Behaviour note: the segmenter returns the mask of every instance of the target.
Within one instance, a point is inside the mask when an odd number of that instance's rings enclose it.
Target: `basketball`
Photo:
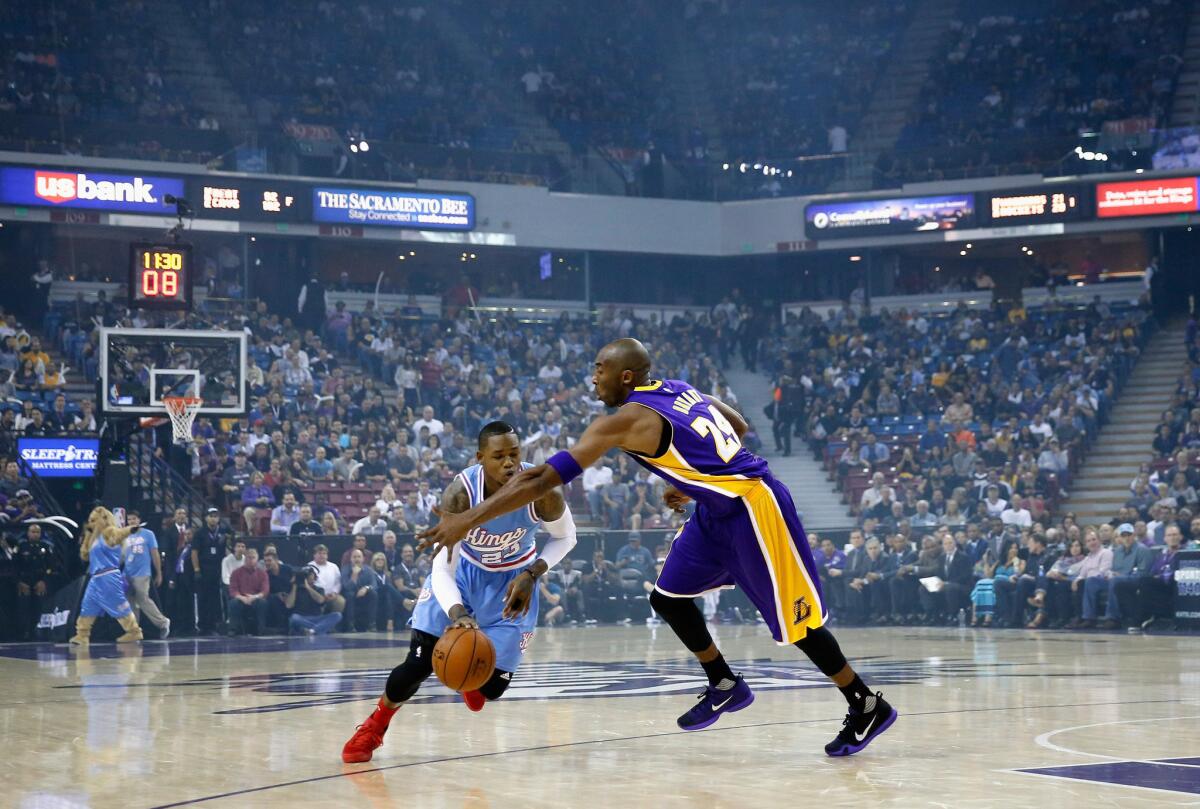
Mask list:
[[[485,633],[478,629],[461,627],[448,629],[435,645],[433,653],[433,670],[438,679],[450,689],[461,692],[477,690],[491,677],[495,667],[495,649]]]

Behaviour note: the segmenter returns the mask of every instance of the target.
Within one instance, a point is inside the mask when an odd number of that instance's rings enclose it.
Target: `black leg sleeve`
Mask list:
[[[713,640],[706,626],[703,615],[693,599],[666,596],[657,590],[653,590],[649,597],[650,606],[671,628],[689,650],[694,653],[702,652],[713,646]]]
[[[492,701],[499,699],[507,689],[511,682],[512,673],[499,669],[495,669],[493,675],[484,685],[480,687],[479,691],[487,700]]]
[[[432,674],[432,651],[439,638],[414,629],[412,633],[409,653],[404,662],[393,669],[388,678],[385,689],[385,695],[389,701],[399,703],[407,701],[415,694],[422,682]]]
[[[794,645],[807,655],[824,675],[831,677],[844,669],[847,665],[847,661],[840,649],[839,645],[831,632],[825,626],[817,629],[810,629],[804,639],[797,641]]]

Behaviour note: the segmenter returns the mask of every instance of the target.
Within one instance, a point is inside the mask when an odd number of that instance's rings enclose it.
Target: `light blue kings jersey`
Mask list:
[[[92,576],[117,570],[121,567],[121,545],[114,547],[107,544],[103,539],[103,535],[97,534],[89,551],[89,572]]]
[[[526,566],[536,560],[535,530],[540,521],[532,503],[527,506],[495,518],[472,529],[458,545],[461,558],[484,570],[495,572],[513,570]],[[477,464],[467,468],[457,476],[466,487],[472,508],[484,500],[484,474],[482,465]],[[522,463],[522,470],[532,468],[532,464]]]
[[[125,540],[123,549],[125,576],[130,578],[151,576],[152,572],[152,563],[150,551],[158,548],[155,534],[147,528],[143,527],[133,533]]]

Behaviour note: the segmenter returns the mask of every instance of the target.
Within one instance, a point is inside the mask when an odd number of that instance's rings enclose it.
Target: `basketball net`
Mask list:
[[[197,397],[164,397],[162,401],[172,424],[174,442],[183,445],[193,444],[192,427],[203,400]]]

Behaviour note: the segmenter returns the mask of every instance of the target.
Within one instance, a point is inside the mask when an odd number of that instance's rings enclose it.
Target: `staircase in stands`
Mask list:
[[[793,438],[792,454],[785,458],[782,453],[775,452],[770,423],[764,414],[764,408],[771,402],[772,392],[770,381],[762,374],[739,367],[732,367],[723,373],[737,396],[737,409],[754,424],[763,443],[761,454],[768,460],[773,474],[790,489],[806,529],[844,528],[853,524],[853,520],[823,466],[813,458],[803,437]]]
[[[1083,466],[1069,486],[1069,497],[1060,508],[1060,512],[1073,511],[1080,525],[1097,524],[1111,520],[1131,494],[1129,486],[1137,474],[1140,465],[1152,459],[1151,443],[1162,412],[1171,402],[1178,379],[1185,372],[1187,355],[1184,345],[1184,322],[1175,322],[1160,330],[1148,343],[1112,411],[1110,420],[1102,429]]]
[[[606,168],[597,172],[595,168],[605,166],[605,162],[600,159],[582,161],[576,158],[570,146],[561,136],[558,131],[526,97],[515,78],[507,83],[487,56],[477,39],[461,25],[449,9],[437,3],[428,6],[429,18],[436,26],[446,46],[452,50],[465,69],[474,71],[520,120],[518,126],[522,136],[536,153],[552,155],[574,178],[572,188],[582,183],[601,193],[624,194],[623,184],[613,171]],[[586,173],[587,179],[576,175]]]
[[[1188,32],[1182,56],[1183,64],[1178,77],[1174,94],[1169,122],[1172,127],[1194,126],[1200,123],[1200,3],[1194,6],[1188,26]]]
[[[929,73],[941,66],[934,64],[942,38],[954,20],[959,6],[958,0],[920,0],[913,12],[909,26],[898,36],[893,57],[876,83],[872,98],[856,132],[850,132],[850,148],[853,155],[845,179],[835,182],[829,190],[838,191],[871,189],[875,162],[880,155],[893,147],[900,135]]]
[[[203,38],[196,35],[190,22],[177,0],[159,0],[147,16],[155,25],[158,35],[169,44],[168,52],[173,55],[162,70],[169,80],[188,89],[191,103],[216,119],[234,143],[243,143],[253,138],[255,123],[252,113],[241,96],[223,75],[206,46]]]
[[[674,90],[678,128],[677,138],[679,143],[688,143],[691,130],[697,126],[705,135],[710,164],[727,157],[719,117],[710,91],[706,72],[692,43],[685,37],[681,26],[672,26],[664,33],[666,78]]]

